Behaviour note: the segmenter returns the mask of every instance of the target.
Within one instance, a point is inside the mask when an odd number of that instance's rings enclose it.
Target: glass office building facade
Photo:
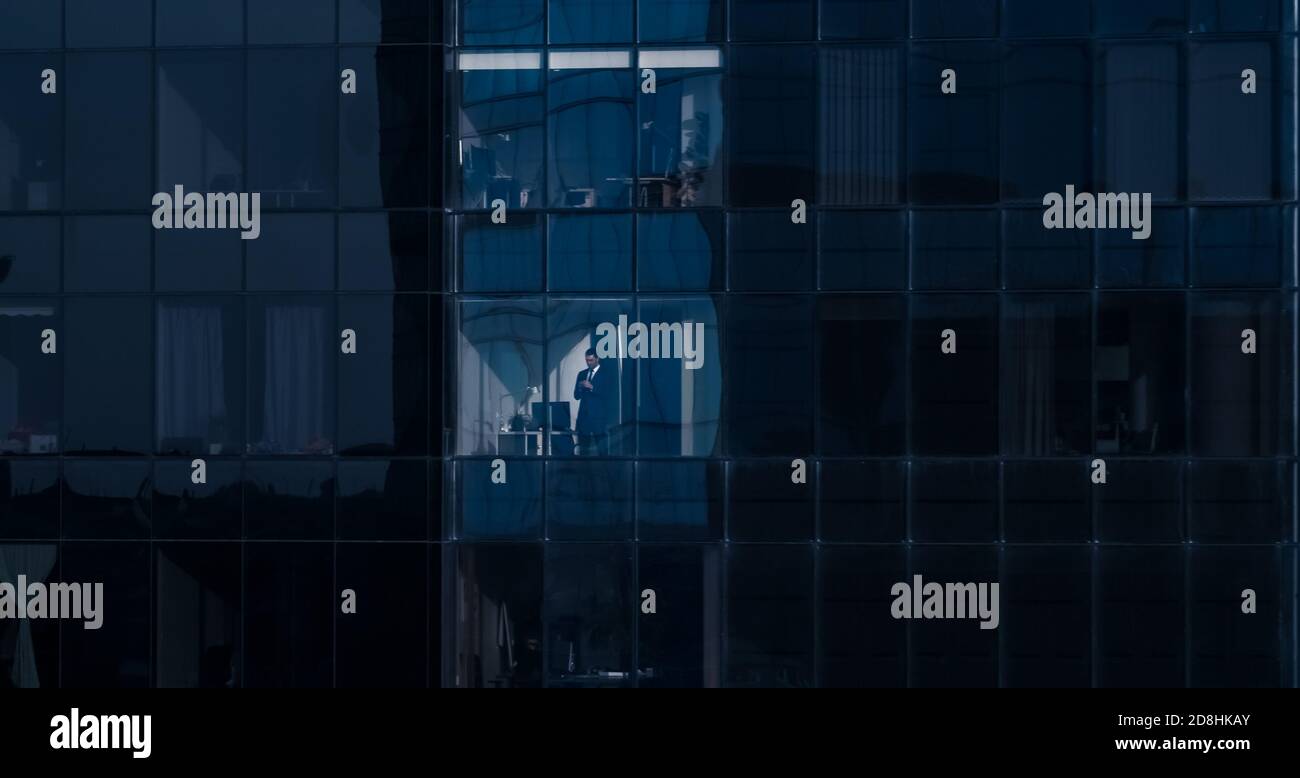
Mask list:
[[[1296,4],[1282,0],[192,0],[14,0],[0,29],[0,580],[104,581],[104,628],[54,621],[0,622],[0,686],[1296,686]],[[260,192],[263,219],[255,241],[230,230],[153,228],[151,197],[180,185],[187,192]],[[892,617],[893,585],[925,581],[999,583],[999,625]],[[1044,195],[1077,192],[1151,194],[1145,240],[1124,229],[1044,229]],[[600,419],[585,387],[588,348],[602,356]]]

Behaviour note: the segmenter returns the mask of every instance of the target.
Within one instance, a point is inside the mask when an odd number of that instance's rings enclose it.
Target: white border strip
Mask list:
[[[551,50],[548,55],[548,67],[552,70],[583,69],[623,69],[631,67],[631,52],[627,50],[582,51],[562,50]]]
[[[525,52],[459,52],[458,57],[458,70],[463,71],[506,70],[539,70],[541,66],[541,53],[537,51]]]
[[[721,68],[721,51],[717,47],[707,49],[665,50],[644,49],[639,51],[638,68],[661,68],[665,69],[678,68]]]

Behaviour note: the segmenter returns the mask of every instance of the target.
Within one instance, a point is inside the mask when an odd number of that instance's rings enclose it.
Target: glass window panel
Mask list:
[[[1006,661],[1003,668],[1004,685],[1012,687],[1087,687],[1091,686],[1092,586],[1092,550],[1087,548],[1007,547],[1000,591],[1001,609],[1006,615],[999,627]]]
[[[681,42],[720,41],[724,39],[723,12],[724,0],[638,0],[638,32],[643,42]]]
[[[816,227],[815,214],[809,214],[809,223],[795,224],[789,211],[771,212],[734,212],[729,214],[730,288],[737,291],[798,291],[811,289],[814,282]]]
[[[1090,31],[1091,0],[1055,0],[1051,3],[1044,3],[1039,0],[1003,0],[1002,16],[1004,33],[1010,37],[1032,37],[1066,35],[1085,35]]]
[[[1273,48],[1269,42],[1242,42],[1202,43],[1192,43],[1189,48],[1188,145],[1187,177],[1189,198],[1201,200],[1239,200],[1268,199],[1275,196],[1280,165],[1275,155],[1276,148],[1273,94],[1276,90]],[[1242,72],[1247,67],[1255,72],[1258,94],[1243,94]]]
[[[857,290],[902,289],[907,287],[907,265],[905,249],[907,214],[901,211],[821,211],[817,216],[821,231],[819,251],[820,266],[820,288],[824,290]]]
[[[816,109],[815,58],[813,48],[804,46],[768,47],[744,46],[731,49],[730,81],[728,97],[730,118],[729,190],[731,203],[739,207],[766,206],[789,208],[795,198],[811,203],[815,197],[814,170],[816,162],[814,146]]]
[[[356,74],[356,94],[341,95],[339,106],[340,159],[339,182],[342,205],[354,207],[414,207],[428,203],[430,112],[427,50],[417,47],[340,48],[339,67],[353,69]]]
[[[1085,543],[1092,539],[1091,470],[1085,460],[1066,461],[1026,461],[1005,463],[1003,473],[1004,506],[1003,513],[1004,536],[1007,542],[1030,543]]]
[[[1092,286],[1092,230],[1044,230],[1042,224],[1043,210],[1003,210],[1002,254],[1005,285],[1009,288],[1085,288]]]
[[[152,22],[153,0],[115,0],[111,4],[97,0],[64,0],[64,8],[66,44],[69,48],[96,47],[148,47],[152,42]]]
[[[1283,245],[1281,210],[1277,207],[1235,208],[1197,208],[1192,211],[1192,281],[1196,286],[1224,287],[1281,286],[1281,257]]]
[[[1094,121],[1096,125],[1097,187],[1099,191],[1151,193],[1155,199],[1176,199],[1182,194],[1181,155],[1183,133],[1179,123],[1181,68],[1178,44],[1169,43],[1101,44],[1096,49]],[[1156,3],[1139,5],[1125,1],[1124,8],[1145,8]],[[1098,6],[1099,21],[1103,20],[1105,11]],[[1184,0],[1174,0],[1180,9]]]
[[[1183,687],[1185,683],[1185,551],[1178,547],[1100,548],[1096,634],[1094,639],[1098,653],[1096,683],[1103,687]]]
[[[913,463],[911,485],[911,539],[917,542],[994,542],[1000,538],[998,502],[999,480],[997,462],[959,461],[943,462],[929,461]]]
[[[1094,0],[1094,31],[1101,35],[1178,33],[1186,30],[1186,0],[1145,0],[1139,4],[1122,0]]]
[[[53,454],[61,451],[60,427],[62,398],[63,352],[48,354],[42,352],[43,332],[50,330],[61,333],[58,304],[54,300],[30,298],[0,298],[0,452],[7,455],[36,453]]]
[[[725,283],[723,214],[719,212],[675,213],[643,213],[637,214],[637,262],[638,288],[644,291],[696,290],[701,291],[721,290]]]
[[[902,199],[903,126],[905,110],[903,102],[904,58],[902,50],[895,46],[870,47],[827,47],[820,50],[819,105],[821,143],[819,147],[819,202],[826,204],[896,204]]]
[[[243,489],[242,464],[238,461],[207,460],[206,484],[193,484],[192,459],[179,460],[155,460],[152,497],[153,531],[154,538],[197,540],[225,539],[238,540],[242,535]]]
[[[155,577],[155,644],[154,648],[155,686],[162,688],[237,688],[242,682],[243,607],[241,546],[237,543],[185,543],[171,542],[154,545]]]
[[[1095,453],[1172,454],[1183,452],[1185,443],[1185,302],[1182,294],[1111,294],[1100,295],[1096,327],[1097,339],[1094,357],[1096,409]]]
[[[628,42],[632,40],[633,0],[549,0],[549,36],[551,44],[596,44]]]
[[[57,48],[61,46],[63,25],[63,4],[47,0],[12,0],[6,7],[6,24],[0,30],[0,49]]]
[[[1160,208],[1152,208],[1148,217],[1152,226],[1150,236],[1144,240],[1133,240],[1131,231],[1119,230],[1101,230],[1096,237],[1098,248],[1096,262],[1097,285],[1101,287],[1163,287],[1184,285],[1186,277],[1187,239],[1187,211],[1176,207]]]
[[[549,70],[548,119],[550,202],[551,207],[617,208],[630,206],[635,151],[634,142],[635,103],[632,70],[573,70]]]
[[[150,416],[153,379],[151,321],[153,314],[151,300],[140,297],[68,298],[65,303],[65,329],[58,333],[63,344],[77,344],[65,356],[64,451],[86,453],[145,454],[152,448]]]
[[[731,463],[728,496],[728,538],[733,541],[787,541],[810,540],[814,537],[814,508],[813,491],[807,483],[793,483],[792,468],[789,460],[737,462]],[[805,473],[811,480],[812,474]]]
[[[912,0],[912,37],[930,38],[939,37],[995,37],[998,32],[998,14],[999,0]]]
[[[428,589],[420,583],[428,574],[426,548],[419,544],[340,543],[336,547],[335,587],[365,594],[366,602],[353,613],[335,612],[334,685],[338,688],[423,688],[427,685],[426,626]]]
[[[64,285],[67,292],[125,292],[148,291],[150,287],[151,235],[149,223],[139,216],[104,216],[70,215],[64,219]]]
[[[816,22],[816,4],[807,0],[731,0],[730,17],[731,37],[733,41],[788,41],[807,40],[815,38]]]
[[[457,606],[451,659],[447,679],[447,685],[458,688],[535,688],[543,685],[542,544],[459,544],[455,549],[455,602]],[[511,636],[503,644],[495,639],[483,640],[482,635],[496,635],[503,623]]]
[[[58,292],[60,283],[60,262],[61,250],[60,219],[56,216],[0,216],[0,293]]]
[[[998,451],[998,299],[991,295],[919,295],[912,299],[912,385],[912,452],[925,455],[988,455]],[[948,354],[942,351],[948,329],[956,339],[956,351]]]
[[[999,58],[997,45],[991,42],[963,41],[947,43],[915,44],[911,47],[908,111],[909,196],[912,202],[923,204],[961,203],[965,204],[994,202],[998,199]],[[957,93],[942,94],[942,70],[956,71]]]
[[[55,539],[59,537],[60,491],[59,463],[54,460],[21,460],[5,459],[0,462],[0,539]]]
[[[150,538],[150,467],[147,461],[100,461],[67,461],[63,471],[62,520],[62,535],[66,538],[93,539]]]
[[[917,289],[983,289],[997,286],[999,225],[997,211],[913,211],[911,222],[911,242],[912,288]]]
[[[536,440],[529,448],[529,439],[535,437],[514,421],[525,402],[542,399],[533,390],[543,384],[543,328],[545,324],[539,301],[465,301],[460,303],[460,336],[456,345],[458,377],[453,396],[457,398],[456,429],[456,452],[462,454],[532,454],[536,449]]]
[[[256,0],[248,5],[248,43],[253,44],[295,44],[330,43],[335,40],[336,14],[336,0]]]
[[[642,540],[715,540],[721,538],[723,528],[724,462],[717,461],[637,461],[636,466],[636,479],[638,538]]]
[[[356,213],[340,214],[338,218],[339,240],[339,287],[347,291],[424,291],[430,288],[430,261],[431,243],[429,217],[424,213],[391,212],[387,213]],[[436,241],[432,242],[432,252],[440,252],[441,248]]]
[[[813,598],[814,580],[812,548],[810,544],[772,545],[735,544],[728,547],[727,582],[726,684],[731,687],[764,687],[807,688],[814,684],[813,652],[814,648]]]
[[[375,461],[340,461],[338,465],[337,537],[342,540],[424,540],[427,536],[428,523],[426,514],[429,485],[428,468],[423,460],[379,460]]]
[[[184,3],[164,2],[155,3],[155,30],[157,46],[186,45],[241,45],[244,39],[244,9],[242,4],[232,4],[224,0],[188,0]]]
[[[214,50],[210,51],[163,51],[156,54],[157,94],[157,191],[170,192],[179,184],[188,192],[230,193],[243,191],[244,123],[244,57],[240,51]]]
[[[543,70],[492,69],[459,72],[461,88],[458,127],[458,146],[461,205],[465,208],[490,208],[495,200],[503,200],[510,209],[542,206],[544,124]]]
[[[553,540],[606,540],[629,539],[632,534],[632,463],[624,461],[570,461],[549,461],[546,473],[547,503],[547,538]]]
[[[635,386],[637,362],[657,360],[632,357],[631,342],[635,335],[621,317],[634,322],[632,301],[624,299],[551,300],[547,320],[547,370],[545,398],[536,392],[538,385],[520,386],[519,403],[510,427],[523,426],[526,440],[545,445],[547,453],[558,456],[617,456],[632,452],[636,398]],[[660,352],[660,361],[681,370],[680,361],[667,358]],[[547,424],[543,408],[534,403],[546,399],[551,418]],[[596,349],[595,362],[587,363],[586,351]],[[626,351],[619,340],[623,337],[629,338]],[[527,432],[545,426],[540,435]],[[600,344],[614,342],[609,352]]]
[[[676,456],[709,456],[719,454],[723,391],[718,301],[710,297],[659,299],[641,298],[639,320],[651,327],[651,337],[655,335],[654,325],[659,323],[658,338],[661,359],[639,359],[637,366],[639,384],[636,414],[639,452],[643,455]],[[680,337],[675,325],[681,325]]]
[[[809,377],[813,371],[812,300],[807,297],[791,296],[732,297],[727,311],[727,356],[724,381],[728,391],[725,398],[728,427],[728,452],[737,456],[755,456],[804,455],[812,449],[813,387]]]
[[[0,657],[0,678],[4,679],[6,688],[22,688],[57,687],[59,683],[59,656],[61,621],[53,619],[39,619],[15,625],[9,629],[7,650]],[[15,592],[20,591],[19,576],[24,576],[28,582],[46,585],[61,583],[58,568],[59,546],[53,543],[43,544],[12,543],[0,545],[0,559],[5,560],[0,572],[0,582],[13,587]]]
[[[637,204],[642,207],[684,207],[722,204],[724,181],[723,141],[725,125],[722,92],[723,76],[717,69],[664,68],[655,68],[656,92],[648,94],[638,90],[639,122],[638,151],[639,155]],[[653,49],[643,49],[641,57],[654,53]]]
[[[1218,461],[1194,461],[1189,464],[1188,481],[1188,536],[1195,543],[1249,543],[1268,544],[1286,542],[1290,539],[1293,487],[1292,468],[1289,462],[1259,461],[1222,462]]]
[[[356,337],[356,352],[339,354],[339,452],[346,455],[396,454],[410,456],[424,455],[427,450],[428,397],[427,393],[428,329],[428,300],[422,295],[377,295],[373,296],[344,296],[339,299],[339,328],[354,330]]]
[[[244,417],[244,322],[242,302],[236,298],[176,298],[159,298],[156,325],[157,346],[154,359],[156,374],[155,405],[157,452],[162,454],[206,456],[239,454],[243,449]]]
[[[580,214],[550,216],[548,260],[549,289],[553,291],[610,291],[631,289],[632,271],[632,216],[628,214]]]
[[[430,13],[437,15],[443,14],[443,4],[429,4],[423,0],[339,0],[339,31],[340,43],[424,43],[430,41]],[[441,37],[435,37],[433,42],[441,42]]]
[[[1016,118],[1004,126],[1002,136],[1003,174],[1002,191],[1004,199],[1041,201],[1046,192],[1064,192],[1067,185],[1074,185],[1078,191],[1090,191],[1089,152],[1091,141],[1090,88],[1090,63],[1087,44],[1071,45],[1017,45],[1009,47],[1004,62],[1003,115]]]
[[[625,687],[635,685],[634,661],[635,637],[634,613],[638,599],[633,590],[634,579],[632,546],[624,544],[551,544],[545,550],[545,591],[546,677],[549,686],[567,688]]]
[[[249,297],[248,322],[248,393],[249,453],[329,455],[335,453],[335,353],[339,347],[333,298],[299,296]]]
[[[262,217],[262,234],[259,239],[246,242],[246,281],[249,291],[327,291],[335,288],[336,228],[333,214],[270,213]]]
[[[339,601],[333,588],[334,568],[334,547],[324,543],[251,543],[244,546],[244,591],[255,595],[246,598],[244,657],[246,672],[245,686],[253,687],[328,687],[332,685],[333,661],[333,611]]]
[[[542,43],[545,16],[543,0],[460,0],[460,44],[465,45],[517,45]]]
[[[897,295],[847,296],[822,295],[818,301],[817,347],[819,367],[817,437],[820,454],[834,456],[859,455],[883,456],[904,454],[905,450],[906,381],[907,371],[905,362],[906,316],[905,301]]]
[[[1112,460],[1108,463],[1107,482],[1104,489],[1095,491],[1097,540],[1104,543],[1177,543],[1183,540],[1182,462]]]
[[[903,38],[907,36],[907,0],[820,0],[821,36],[823,40],[849,39]]]
[[[457,538],[470,539],[541,538],[542,500],[542,461],[507,459],[506,463],[507,483],[492,483],[493,469],[490,460],[468,460],[455,462],[458,529]]]
[[[1281,29],[1282,4],[1275,0],[1191,0],[1190,7],[1191,22],[1190,29],[1193,33],[1210,32],[1275,32]]]
[[[43,94],[39,88],[43,70],[52,69],[63,78],[63,56],[56,54],[0,54],[0,103],[7,107],[0,115],[0,135],[6,151],[0,155],[0,211],[58,209],[63,201],[63,174],[64,98]],[[18,14],[20,18],[32,12],[24,11]],[[7,23],[0,39],[9,31]]]
[[[1199,456],[1289,456],[1294,425],[1293,306],[1284,304],[1282,296],[1274,293],[1200,293],[1191,295],[1190,387],[1192,452]],[[1248,343],[1245,330],[1252,330],[1255,343],[1251,353],[1244,353]]]
[[[490,214],[465,214],[458,217],[458,242],[460,258],[461,290],[469,292],[494,291],[539,291],[543,288],[542,267],[542,249],[543,217],[535,214],[516,214],[504,224],[492,224]]]
[[[65,74],[60,74],[65,90],[68,120],[65,139],[68,169],[77,173],[69,177],[68,206],[85,209],[147,208],[151,198],[151,84],[152,58],[149,52],[97,52],[68,54]]]
[[[247,138],[248,186],[260,194],[263,208],[298,208],[331,207],[336,203],[339,156],[338,137],[339,127],[338,82],[331,76],[337,69],[334,49],[299,48],[295,49],[254,49],[247,52],[248,90]]]
[[[104,622],[99,629],[89,630],[76,621],[59,621],[61,656],[60,686],[81,688],[144,688],[150,685],[151,625],[151,545],[147,542],[71,542],[62,543],[59,564],[61,582],[94,582],[103,584],[103,596],[97,605]]]
[[[998,684],[999,629],[980,629],[977,619],[921,619],[910,622],[910,686],[923,688],[990,687]],[[920,575],[924,582],[991,583],[999,580],[998,548],[990,546],[915,547],[911,550],[909,567],[913,576]]]
[[[826,547],[821,549],[818,570],[819,587],[818,658],[821,686],[836,688],[879,687],[902,687],[907,685],[907,622],[889,616],[892,599],[888,594],[895,582],[906,580],[906,552],[900,547]]]
[[[721,630],[722,599],[721,550],[715,546],[686,545],[678,546],[642,545],[638,551],[638,580],[641,587],[655,589],[657,600],[674,603],[675,607],[651,614],[641,614],[637,632],[639,686],[653,688],[718,688],[721,684]]]
[[[241,239],[237,230],[209,230],[165,229],[153,231],[154,261],[154,282],[156,291],[240,291],[243,286],[243,255],[246,241]]]
[[[1193,687],[1287,687],[1293,654],[1290,648],[1293,639],[1276,625],[1290,623],[1294,599],[1294,579],[1282,549],[1272,547],[1254,548],[1221,548],[1191,547],[1188,557],[1187,672],[1187,685]],[[1254,619],[1241,618],[1239,593],[1247,588],[1256,592]]]
[[[819,478],[820,537],[823,542],[886,543],[906,540],[906,501],[907,467],[904,462],[872,460],[862,461],[831,461],[822,461],[818,466]]]
[[[333,461],[301,461],[267,460],[248,462],[246,466],[245,511],[245,533],[249,539],[306,540],[324,540],[334,537],[334,496],[336,485]]]
[[[1014,455],[1060,456],[1090,451],[1091,405],[1090,355],[1091,345],[1091,307],[1088,295],[1013,295],[1006,298],[1003,309],[1002,406],[1003,452]]]

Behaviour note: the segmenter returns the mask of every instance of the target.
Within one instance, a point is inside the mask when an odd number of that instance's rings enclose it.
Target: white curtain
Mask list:
[[[224,352],[221,308],[211,305],[164,305],[159,306],[158,321],[157,390],[157,418],[159,439],[193,438],[209,442],[212,420],[226,418]]]
[[[265,385],[263,419],[264,441],[281,451],[303,451],[309,441],[324,435],[326,410],[324,388],[328,378],[322,344],[326,342],[325,313],[320,307],[309,305],[274,305],[267,308],[265,323]]]
[[[56,558],[56,549],[55,545],[16,544],[0,546],[0,580],[17,586],[18,575],[25,575],[29,583],[36,582],[46,582],[54,566]],[[29,620],[24,619],[8,622],[7,626],[16,631],[12,663],[9,669],[10,681],[16,688],[34,688],[40,686]]]

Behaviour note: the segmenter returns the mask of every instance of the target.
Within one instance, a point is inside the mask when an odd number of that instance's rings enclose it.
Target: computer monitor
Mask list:
[[[546,427],[552,430],[559,431],[569,430],[571,424],[569,403],[564,401],[556,402],[532,402],[531,409],[534,424],[537,428]]]

